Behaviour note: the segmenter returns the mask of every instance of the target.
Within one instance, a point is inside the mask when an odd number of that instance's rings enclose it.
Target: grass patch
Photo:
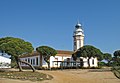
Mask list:
[[[38,72],[26,71],[22,72],[14,71],[7,71],[5,72],[0,72],[0,78],[4,78],[13,79],[25,80],[36,81],[51,80],[53,77],[49,75],[42,73]]]

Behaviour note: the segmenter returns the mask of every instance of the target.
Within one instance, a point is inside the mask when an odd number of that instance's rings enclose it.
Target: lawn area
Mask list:
[[[51,80],[53,77],[50,75],[38,72],[26,71],[22,72],[14,71],[7,71],[3,72],[0,72],[0,78],[4,78],[13,79],[25,80],[36,81]]]

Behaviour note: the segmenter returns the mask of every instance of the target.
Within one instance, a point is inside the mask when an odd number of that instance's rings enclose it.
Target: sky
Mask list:
[[[78,20],[82,25],[84,30],[85,38],[85,45],[92,45],[98,48],[103,52],[105,53],[109,53],[113,54],[114,51],[120,49],[120,0],[0,0],[0,38],[10,36],[20,38],[25,40],[31,42],[34,48],[44,45],[50,46],[58,50],[73,50],[73,31],[75,30],[75,26]]]

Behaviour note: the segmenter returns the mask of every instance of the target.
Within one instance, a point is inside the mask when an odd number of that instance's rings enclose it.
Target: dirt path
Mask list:
[[[47,71],[46,73],[54,76],[54,79],[50,81],[46,81],[42,83],[120,83],[120,80],[115,77],[112,72],[88,72],[88,70],[64,70],[62,71],[50,71],[52,72]]]
[[[78,69],[80,70],[66,70],[60,71],[62,70],[50,71],[38,71],[41,72],[52,75],[54,78],[51,80],[42,81],[38,82],[24,81],[16,80],[4,79],[0,79],[0,83],[120,83],[120,80],[115,77],[112,72],[91,72],[88,70],[84,70]]]

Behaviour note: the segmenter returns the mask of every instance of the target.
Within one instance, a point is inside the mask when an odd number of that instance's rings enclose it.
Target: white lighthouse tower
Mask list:
[[[78,22],[75,27],[75,30],[73,35],[74,41],[73,40],[74,44],[74,51],[76,51],[81,47],[83,47],[84,43],[84,32],[82,28],[82,25]]]

